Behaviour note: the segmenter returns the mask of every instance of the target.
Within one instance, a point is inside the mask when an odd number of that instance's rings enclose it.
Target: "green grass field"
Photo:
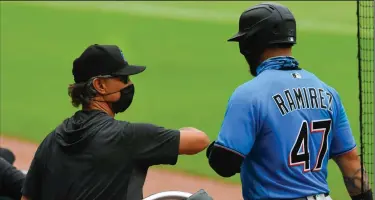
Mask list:
[[[237,86],[251,79],[244,58],[240,55],[237,45],[225,41],[237,31],[238,17],[243,10],[258,2],[78,2],[1,2],[1,78],[1,133],[8,135],[21,137],[38,143],[64,119],[68,117],[76,110],[71,106],[67,92],[67,86],[74,81],[71,72],[72,62],[88,45],[96,43],[116,44],[120,46],[130,63],[149,66],[146,72],[133,78],[136,88],[135,102],[126,113],[118,115],[118,119],[153,123],[171,128],[179,128],[183,126],[193,126],[201,129],[208,133],[211,139],[215,139],[220,127],[228,98]],[[293,55],[299,60],[301,67],[311,71],[327,83],[336,88],[341,95],[357,140],[359,129],[356,23],[355,2],[282,2],[294,12],[298,24],[297,43]],[[209,168],[205,158],[205,153],[194,156],[187,156],[180,158],[177,166],[165,168],[221,179]],[[328,179],[334,199],[344,200],[349,199],[339,171],[335,164],[330,160]],[[228,180],[239,183],[239,176]]]

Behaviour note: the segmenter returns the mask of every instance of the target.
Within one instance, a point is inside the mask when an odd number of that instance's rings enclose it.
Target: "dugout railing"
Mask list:
[[[185,200],[193,194],[185,192],[179,191],[167,191],[163,192],[157,193],[143,199],[144,200]]]

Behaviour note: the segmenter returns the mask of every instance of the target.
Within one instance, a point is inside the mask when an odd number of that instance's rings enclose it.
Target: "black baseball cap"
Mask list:
[[[104,76],[108,75],[113,76],[125,76],[134,75],[140,73],[144,71],[146,67],[144,66],[130,65],[126,60],[121,50],[118,46],[114,45],[104,45],[94,44],[86,48],[83,53],[79,57],[74,60],[72,72],[74,77],[74,81],[77,83],[85,82],[89,80],[90,78],[98,76]]]
[[[239,22],[239,32],[229,39],[227,40],[230,42],[239,42],[246,37],[257,38],[254,36],[259,36],[263,40],[268,41],[265,43],[272,44],[296,44],[296,21],[292,13],[287,7],[277,3],[262,3],[251,7],[243,12],[240,17]]]

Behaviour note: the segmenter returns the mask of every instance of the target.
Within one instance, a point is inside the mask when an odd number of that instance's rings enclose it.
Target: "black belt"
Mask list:
[[[307,200],[307,197],[301,197],[303,198],[290,199],[293,200]],[[325,197],[329,196],[329,193],[325,193],[325,195],[324,193]],[[316,199],[316,195],[309,195],[311,196],[315,197],[313,198]]]

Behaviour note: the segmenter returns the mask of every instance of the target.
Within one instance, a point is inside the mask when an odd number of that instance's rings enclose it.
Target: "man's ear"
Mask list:
[[[94,89],[100,94],[104,95],[106,92],[105,82],[98,78],[95,78],[92,82]]]

